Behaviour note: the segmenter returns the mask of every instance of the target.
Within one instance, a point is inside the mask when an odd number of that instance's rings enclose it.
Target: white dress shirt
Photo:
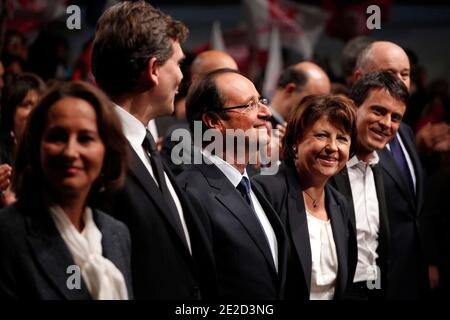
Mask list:
[[[150,154],[143,148],[142,144],[146,135],[146,127],[136,118],[119,106],[115,104],[115,110],[122,124],[123,133],[142,162],[158,186],[157,180],[155,177],[150,161]],[[165,181],[168,189],[173,199],[176,206],[187,242],[189,250],[192,253],[189,233],[187,228],[181,203],[166,172],[164,172]]]
[[[272,227],[260,203],[255,195],[251,189],[250,191],[251,199],[258,219],[262,226],[270,247],[276,270],[278,271],[278,250],[277,239]],[[212,163],[216,165],[220,171],[224,174],[231,183],[236,188],[241,181],[243,177],[245,177],[250,180],[245,169],[244,174],[242,174],[234,167],[225,161],[221,158],[205,150],[202,150],[203,155]]]
[[[373,157],[370,159],[368,164],[358,159],[355,154],[346,164],[351,187],[355,214],[357,236],[358,256],[358,260],[354,278],[354,282],[373,280],[377,279],[377,271],[376,260],[378,256],[376,251],[378,247],[379,219],[379,205],[373,172],[371,166],[379,163],[379,158],[377,153],[373,151]]]
[[[310,300],[332,300],[334,296],[338,267],[338,262],[335,244],[330,220],[325,221],[317,218],[306,211],[308,228],[311,250],[312,265],[311,276]]]

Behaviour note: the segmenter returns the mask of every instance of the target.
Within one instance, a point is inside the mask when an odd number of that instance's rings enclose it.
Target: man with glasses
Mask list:
[[[219,297],[231,299],[254,299],[261,300],[282,298],[287,255],[286,237],[282,224],[260,189],[250,183],[246,167],[253,153],[252,148],[266,148],[270,142],[269,128],[267,120],[271,115],[266,100],[261,98],[251,81],[234,70],[228,69],[219,69],[208,74],[194,83],[188,93],[186,104],[187,116],[191,130],[201,122],[203,137],[214,135],[214,148],[203,140],[202,163],[192,165],[177,177],[181,186],[187,192],[199,215],[204,216],[209,221],[208,230],[214,256]],[[204,134],[207,129],[209,134]]]

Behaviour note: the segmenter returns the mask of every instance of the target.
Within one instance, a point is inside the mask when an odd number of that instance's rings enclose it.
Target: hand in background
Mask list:
[[[7,164],[1,164],[0,167],[0,192],[4,192],[10,185],[10,179],[12,171],[12,168]]]

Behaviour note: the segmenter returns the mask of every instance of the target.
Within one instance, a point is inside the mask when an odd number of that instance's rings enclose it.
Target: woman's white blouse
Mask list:
[[[338,263],[335,244],[330,220],[326,221],[316,218],[307,211],[307,219],[310,242],[311,250],[312,264],[310,298],[312,300],[330,300],[334,297],[336,278],[337,277]]]

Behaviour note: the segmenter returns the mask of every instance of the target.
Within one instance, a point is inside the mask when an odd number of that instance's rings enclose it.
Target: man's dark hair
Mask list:
[[[402,81],[395,75],[389,71],[378,71],[374,72],[370,72],[362,76],[354,85],[351,89],[349,97],[354,101],[357,107],[361,106],[368,96],[371,90],[376,89],[386,89],[392,97],[399,101],[400,101],[407,105],[408,101],[409,95],[408,91],[403,81]]]
[[[281,89],[285,87],[290,83],[295,83],[298,87],[302,87],[306,84],[307,80],[307,75],[302,71],[297,69],[293,66],[290,66],[284,70],[279,79],[277,85],[277,89]]]
[[[173,53],[172,45],[173,41],[183,42],[186,38],[188,31],[185,25],[160,11],[144,1],[133,2],[125,1],[111,7],[103,13],[98,22],[92,51],[92,70],[98,85],[113,98],[136,89],[140,78],[152,56],[156,58],[158,65],[162,65],[170,58]]]
[[[194,82],[189,89],[186,99],[186,116],[191,130],[193,133],[194,125],[194,121],[201,121],[204,114],[210,113],[213,117],[221,117],[224,119],[228,119],[228,115],[222,112],[225,102],[225,100],[218,88],[216,82],[216,78],[220,75],[228,73],[232,73],[241,74],[237,70],[226,68],[222,68],[213,71],[201,77]],[[202,132],[203,132],[207,129],[202,121]]]

